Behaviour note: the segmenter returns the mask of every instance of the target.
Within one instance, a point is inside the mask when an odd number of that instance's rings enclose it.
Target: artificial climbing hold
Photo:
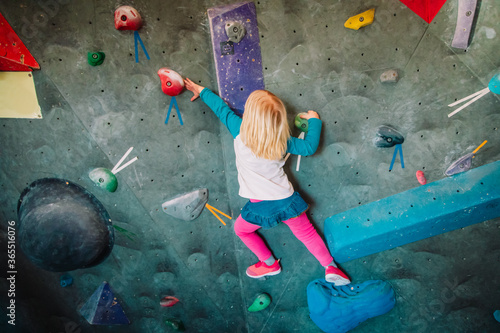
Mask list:
[[[94,266],[104,261],[111,252],[114,244],[114,230],[112,226],[110,217],[103,205],[89,192],[85,188],[66,180],[54,178],[44,178],[34,182],[27,187],[21,195],[18,204],[18,242],[25,255],[36,265],[46,270],[60,272],[67,271]]]
[[[162,91],[166,94],[173,97],[179,95],[183,91],[184,87],[184,82],[182,76],[176,72],[168,68],[160,68],[157,73],[160,78]]]
[[[395,83],[398,81],[399,77],[397,70],[391,69],[390,69],[381,74],[380,79],[381,82],[384,83]]]
[[[493,315],[494,315],[494,317],[499,323],[500,321],[500,310],[496,310]]]
[[[181,331],[182,332],[186,330],[182,321],[174,318],[170,318],[170,319],[165,320],[165,323],[171,327],[173,329],[177,331]]]
[[[359,30],[360,28],[364,27],[373,23],[375,10],[374,8],[373,8],[366,11],[355,16],[350,17],[346,22],[345,21],[344,27],[355,30]]]
[[[248,309],[248,311],[253,312],[255,312],[263,310],[269,306],[271,302],[271,298],[267,293],[263,293],[259,295],[258,295],[252,304]]]
[[[196,219],[201,213],[205,205],[208,201],[208,189],[203,188],[187,193],[183,194],[167,201],[162,204],[162,208],[165,213],[176,218],[188,221]]]
[[[73,280],[72,276],[68,274],[65,274],[60,277],[60,285],[63,287],[67,287],[73,284]]]
[[[228,21],[225,26],[225,30],[229,40],[235,43],[239,43],[242,40],[246,33],[246,29],[245,29],[244,25],[239,22],[233,21]]]
[[[425,183],[427,182],[423,171],[419,170],[416,173],[416,177],[419,183],[423,185],[427,184]]]
[[[97,66],[102,64],[105,58],[105,54],[102,52],[88,52],[88,61],[89,65],[93,66]]]
[[[294,125],[299,129],[304,132],[307,132],[308,130],[308,120],[300,117],[301,115],[305,115],[308,113],[303,112],[298,114],[297,115],[294,120]]]
[[[91,325],[117,325],[130,324],[129,320],[125,314],[121,306],[111,289],[108,283],[104,281],[81,308],[80,313]]]
[[[473,152],[465,155],[461,157],[450,165],[445,172],[445,176],[450,176],[458,173],[466,171],[470,169],[472,165],[472,159],[477,152],[483,145],[487,143],[486,139],[481,145],[476,148]]]
[[[404,142],[404,138],[402,134],[393,128],[389,126],[383,125],[378,128],[376,134],[375,138],[373,140],[374,146],[382,148],[388,148],[393,146],[397,144],[401,144]]]
[[[495,74],[489,82],[489,83],[488,87],[490,91],[496,94],[500,94],[500,73],[496,73],[498,74]]]
[[[179,302],[179,301],[180,300],[173,296],[164,296],[160,301],[160,305],[163,307],[171,307],[175,305],[175,304]]]
[[[325,332],[343,333],[351,330],[367,319],[387,313],[395,306],[395,293],[389,283],[379,280],[373,280],[358,284],[351,284],[347,286],[336,287],[331,283],[326,282],[324,279],[318,279],[311,282],[307,287],[307,300],[311,318],[318,327]]]
[[[117,8],[114,15],[114,22],[116,30],[133,30],[135,31],[140,29],[142,25],[142,19],[138,11],[134,8],[130,6],[122,6]]]
[[[97,185],[101,188],[106,190],[110,192],[115,192],[117,188],[118,184],[116,176],[112,172],[112,171],[106,168],[96,168],[92,170],[89,174],[89,178]]]

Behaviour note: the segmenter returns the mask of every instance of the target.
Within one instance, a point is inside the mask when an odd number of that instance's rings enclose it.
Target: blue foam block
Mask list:
[[[219,95],[229,106],[234,111],[240,115],[243,113],[245,102],[251,92],[265,88],[263,78],[261,54],[255,4],[252,2],[245,2],[225,6],[210,8],[207,11],[210,25],[214,57],[218,83]],[[246,28],[246,34],[239,43],[232,43],[227,36],[225,29],[226,22],[230,21],[239,22]]]
[[[130,322],[126,316],[120,304],[114,295],[108,283],[104,281],[84,305],[80,310],[80,312],[90,324],[97,325],[117,325],[130,324]]]
[[[311,318],[318,327],[325,332],[330,333],[340,333],[347,332],[354,328],[367,319],[387,313],[395,306],[395,295],[391,286],[386,282],[378,280],[372,280],[359,284],[353,284],[337,287],[323,279],[318,279],[311,282],[307,288],[307,300]]]
[[[336,261],[341,263],[386,250],[460,228],[495,218],[500,217],[500,160],[468,171],[367,204],[330,217],[325,220],[325,235],[329,249]]]

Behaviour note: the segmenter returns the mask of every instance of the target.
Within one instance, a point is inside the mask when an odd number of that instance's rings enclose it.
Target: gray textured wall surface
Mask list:
[[[232,224],[246,200],[239,198],[231,136],[201,101],[191,102],[189,92],[176,97],[185,123],[182,127],[176,117],[164,124],[170,98],[161,92],[157,70],[166,66],[217,92],[217,86],[206,9],[233,1],[60,1],[1,1],[0,10],[42,67],[33,74],[43,120],[0,119],[0,143],[1,299],[2,331],[14,328],[5,323],[6,295],[6,221],[17,220],[16,205],[22,189],[39,178],[58,177],[76,182],[94,194],[106,206],[114,224],[136,234],[131,239],[116,231],[116,244],[109,258],[99,266],[70,272],[74,279],[73,287],[60,288],[59,274],[40,270],[17,252],[18,275],[16,299],[18,332],[169,332],[165,318],[181,318],[188,332],[320,332],[308,315],[306,285],[314,279],[323,277],[324,269],[284,225],[262,233],[275,254],[282,261],[283,273],[264,280],[252,280],[245,275],[246,268],[257,260],[232,231]],[[448,0],[430,25],[397,0],[346,1],[261,0],[256,4],[266,88],[282,98],[288,109],[290,124],[297,113],[315,109],[324,121],[321,145],[314,156],[302,158],[300,172],[295,172],[296,156],[287,161],[288,176],[311,205],[309,215],[321,234],[325,217],[419,186],[414,173],[423,169],[429,182],[440,180],[449,164],[488,139],[473,161],[474,167],[500,160],[500,97],[491,93],[449,119],[449,103],[483,89],[499,68],[500,0],[481,0],[471,44],[467,51],[451,48],[459,1]],[[492,332],[500,330],[492,312],[500,308],[500,220],[493,220],[343,264],[354,283],[376,278],[389,281],[397,293],[397,305],[390,313],[363,323],[353,332]],[[90,326],[77,311],[103,281],[109,281],[131,322],[130,326],[110,327]],[[209,204],[235,217],[225,227],[206,210],[194,221],[179,221],[160,211],[163,201],[199,188],[209,188]],[[140,12],[146,25],[139,31],[151,60],[140,51],[139,64],[134,61],[133,33],[114,29],[113,12],[120,5],[131,5]],[[95,167],[111,168],[132,145],[139,160],[118,174],[119,188],[111,194],[95,186],[87,175]],[[371,142],[378,125],[390,124],[405,134],[403,170],[397,160],[393,170],[388,172],[393,150],[377,148]],[[370,8],[376,8],[374,23],[357,31],[342,27],[346,19]],[[263,312],[251,313],[246,310],[260,292],[269,292],[274,302]],[[382,84],[378,78],[386,69],[397,69],[401,79],[395,84]],[[107,56],[102,66],[90,67],[87,62],[88,51],[103,51]],[[174,295],[181,301],[172,308],[160,308],[159,301],[165,295]]]

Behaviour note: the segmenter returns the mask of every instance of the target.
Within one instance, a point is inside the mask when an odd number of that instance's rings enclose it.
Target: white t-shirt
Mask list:
[[[240,134],[234,140],[234,146],[236,158],[236,165],[238,172],[238,180],[240,188],[239,195],[244,198],[260,200],[278,200],[290,197],[294,192],[293,187],[283,169],[285,162],[284,158],[277,160],[271,160],[256,157],[246,145],[242,142]]]

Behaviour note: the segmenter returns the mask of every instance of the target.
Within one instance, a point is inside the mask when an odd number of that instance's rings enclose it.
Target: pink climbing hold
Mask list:
[[[122,6],[117,8],[115,12],[114,17],[115,28],[118,30],[139,30],[142,25],[142,19],[138,11],[134,8],[130,6]]]
[[[427,182],[423,171],[419,170],[416,173],[416,175],[417,179],[420,184],[425,185],[426,183]]]
[[[184,87],[184,82],[182,77],[176,72],[168,68],[162,68],[157,72],[160,78],[162,91],[166,94],[173,97],[179,95],[183,91]]]
[[[161,299],[160,304],[163,307],[170,307],[174,306],[180,300],[173,296],[165,296],[165,297]]]

